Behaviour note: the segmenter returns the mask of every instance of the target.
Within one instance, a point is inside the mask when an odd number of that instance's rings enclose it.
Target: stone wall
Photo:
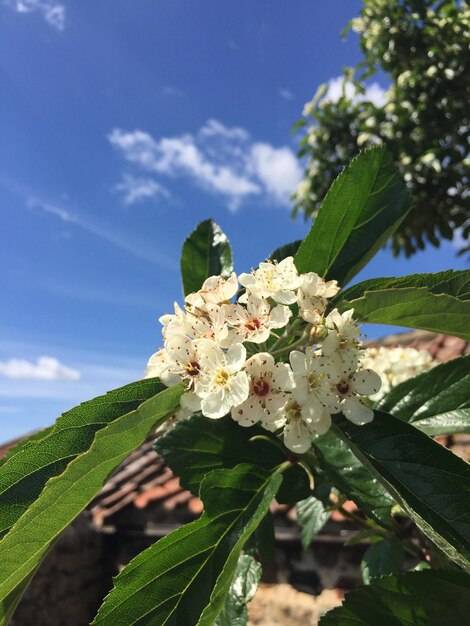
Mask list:
[[[95,615],[103,597],[111,585],[111,574],[107,569],[104,557],[104,537],[92,528],[86,516],[82,515],[66,530],[43,562],[15,613],[9,626],[88,626]]]

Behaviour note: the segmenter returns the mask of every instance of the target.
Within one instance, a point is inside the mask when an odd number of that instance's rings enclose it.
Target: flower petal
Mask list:
[[[294,419],[287,423],[284,429],[284,443],[286,447],[294,453],[301,454],[307,451],[311,446],[311,439],[309,430],[302,420]]]
[[[356,372],[352,377],[351,386],[354,391],[359,394],[368,396],[376,393],[380,390],[382,383],[380,376],[374,371],[370,369],[365,369]]]
[[[363,404],[357,397],[352,396],[347,398],[343,401],[342,410],[344,416],[352,422],[358,425],[363,425],[372,421],[374,417],[374,413],[372,409]]]
[[[232,345],[228,350],[225,356],[226,364],[226,368],[229,372],[234,373],[242,369],[245,364],[246,358],[246,349],[242,343],[238,343]]]

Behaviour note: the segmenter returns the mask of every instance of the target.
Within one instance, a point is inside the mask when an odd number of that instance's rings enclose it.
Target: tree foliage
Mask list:
[[[437,247],[442,239],[463,238],[460,248],[465,249],[470,232],[470,199],[468,193],[470,174],[469,148],[470,128],[469,102],[470,98],[470,9],[466,0],[365,0],[359,17],[352,20],[351,26],[360,36],[360,45],[365,59],[356,67],[345,69],[340,96],[332,97],[327,85],[322,85],[313,100],[305,106],[303,116],[296,126],[304,129],[299,154],[307,157],[305,175],[296,192],[294,214],[300,212],[315,217],[323,199],[333,180],[361,148],[382,143],[386,144],[413,197],[412,209],[392,236],[392,247],[395,254],[402,252],[409,257],[428,242]],[[382,99],[368,89],[370,76],[384,73],[390,85]]]

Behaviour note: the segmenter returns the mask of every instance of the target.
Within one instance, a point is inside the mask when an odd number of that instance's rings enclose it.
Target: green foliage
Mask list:
[[[164,436],[156,440],[155,448],[179,478],[182,486],[197,496],[201,483],[208,471],[224,468],[232,468],[241,463],[256,463],[256,465],[267,470],[272,470],[285,461],[289,453],[273,439],[274,445],[265,439],[270,434],[258,426],[247,428],[240,427],[229,416],[216,420],[209,420],[200,414],[178,424]],[[277,496],[278,501],[282,503],[293,503],[310,495],[308,479],[304,471],[299,467],[291,467],[284,474],[284,480]],[[253,437],[263,437],[258,440]]]
[[[379,143],[386,144],[413,197],[413,207],[393,236],[392,243],[395,255],[402,251],[409,256],[429,243],[438,247],[442,239],[452,239],[457,228],[466,241],[470,232],[470,207],[466,190],[470,176],[470,164],[468,159],[470,82],[470,57],[468,53],[470,38],[470,9],[467,1],[447,0],[393,0],[387,1],[365,0],[359,17],[351,22],[359,36],[364,59],[355,69],[348,68],[344,74],[342,96],[335,102],[328,96],[326,85],[321,86],[312,102],[305,105],[302,123],[296,126],[303,129],[298,155],[307,157],[304,180],[297,190],[294,213],[301,211],[307,216],[315,217],[323,199],[334,179],[361,149]],[[369,77],[376,72],[385,73],[390,85],[382,103],[372,99],[366,90]]]
[[[143,442],[152,430],[177,408],[183,387],[178,385],[155,395],[124,415],[116,418],[97,433],[89,449],[70,462],[64,472],[50,479],[37,499],[19,519],[0,542],[0,561],[2,565],[0,585],[0,625],[7,624],[27,584],[51,546],[61,533],[97,494],[113,470],[138,446]]]
[[[394,415],[399,418],[409,422],[424,432],[431,435],[470,432],[470,356],[466,356],[441,364],[413,379],[408,380],[395,387],[383,398],[377,403],[376,408]]]
[[[78,406],[59,417],[53,427],[49,430],[38,433],[15,448],[0,468],[0,535],[7,531],[40,494],[48,479],[61,473],[72,460],[89,448],[97,432],[117,418],[136,409],[145,401],[154,396],[165,388],[157,379],[148,379],[130,384],[84,403]]]
[[[303,273],[313,271],[328,279],[335,279],[342,285],[346,284],[383,246],[391,235],[398,227],[409,209],[409,196],[395,169],[389,153],[385,147],[371,149],[357,156],[345,170],[337,177],[326,196],[310,231],[295,255],[295,263],[299,272]]]
[[[390,511],[395,502],[383,486],[366,468],[353,453],[347,443],[338,438],[334,433],[329,432],[313,441],[314,451],[319,463],[322,478],[339,489],[341,493],[345,494],[373,519],[382,526],[389,527],[391,523]]]
[[[200,223],[183,244],[181,263],[181,269],[184,293],[186,295],[200,289],[203,283],[208,277],[218,275],[228,278],[233,270],[232,253],[227,237],[213,220],[210,219]]]
[[[358,427],[340,414],[333,416],[334,427],[323,435],[309,435],[300,396],[291,395],[284,419],[303,447],[285,440],[292,450],[313,447],[302,455],[293,454],[280,442],[281,431],[272,433],[258,425],[243,429],[229,415],[217,420],[198,415],[180,421],[155,444],[184,486],[202,498],[206,510],[200,519],[175,531],[136,557],[118,577],[93,624],[115,626],[168,624],[174,626],[247,625],[247,602],[253,597],[261,572],[254,556],[264,562],[272,551],[274,536],[269,506],[274,496],[281,503],[297,503],[303,543],[307,546],[326,521],[332,506],[340,509],[347,498],[352,499],[362,511],[348,516],[362,528],[353,541],[372,540],[362,563],[363,578],[371,584],[349,595],[343,607],[321,621],[325,626],[336,624],[453,624],[444,611],[450,598],[458,616],[462,606],[462,590],[470,581],[461,573],[432,571],[393,576],[403,565],[403,547],[436,565],[470,569],[470,466],[424,434],[468,430],[470,405],[469,392],[469,356],[438,367],[393,389],[379,404],[373,422]],[[5,626],[45,554],[70,522],[91,502],[111,473],[170,414],[177,412],[185,384],[164,388],[156,378],[135,383],[84,404],[61,416],[55,426],[14,447],[0,466],[0,530],[8,531],[0,542],[0,626]],[[407,195],[385,149],[373,149],[359,156],[334,184],[305,242],[288,244],[272,253],[276,261],[294,254],[299,272],[316,271],[326,278],[347,282],[360,270],[400,224],[407,211]],[[470,338],[470,272],[449,272],[367,280],[339,293],[330,304],[342,310],[354,309],[361,320],[426,328]],[[205,279],[214,274],[229,275],[232,269],[230,248],[225,236],[210,219],[200,225],[183,245],[182,271],[185,294],[200,288]],[[316,344],[317,331],[339,343],[337,350],[355,344],[339,324],[333,332],[323,321],[313,328],[297,316],[300,304],[292,304],[292,322],[270,336],[265,345],[247,344],[248,353],[270,351],[276,360],[285,361],[290,350]],[[345,394],[367,391],[366,374],[360,379],[343,380],[334,390],[332,378],[326,389],[339,403]],[[199,373],[199,362],[187,362],[188,349],[177,363],[189,373]],[[224,390],[228,372],[208,369]],[[245,384],[261,397],[265,391],[239,371]],[[175,341],[174,354],[187,346]],[[321,314],[327,313],[319,296]]]
[[[137,556],[121,573],[115,580],[115,586],[103,604],[93,624],[97,626],[127,626],[137,623],[141,626],[153,626],[157,624],[174,624],[178,626],[211,626],[222,609],[236,571],[241,549],[266,514],[270,503],[282,480],[281,474],[264,471],[255,466],[246,464],[229,470],[212,471],[201,483],[200,496],[205,506],[204,515],[197,520],[171,533]]]
[[[215,623],[215,626],[246,626],[248,622],[248,612],[247,605],[254,597],[261,577],[262,569],[261,564],[256,561],[253,557],[247,554],[243,554],[239,559],[235,573],[224,606]]]
[[[339,294],[334,302],[340,311],[354,308],[356,318],[361,322],[397,325],[428,330],[435,332],[458,336],[470,341],[470,330],[469,273],[465,271],[457,272],[448,271],[435,274],[417,274],[398,278],[378,278],[360,283]]]
[[[357,456],[395,498],[416,524],[450,559],[470,571],[470,465],[411,425],[390,415],[376,411],[374,420],[366,428],[354,425],[344,418],[338,417],[335,421],[339,433]]]
[[[325,502],[315,496],[310,497],[297,503],[297,521],[302,526],[301,535],[301,539],[304,549],[308,548],[314,538],[323,527],[329,518],[330,512],[326,510]]]
[[[342,606],[332,610],[321,618],[319,626],[376,626],[381,624],[389,626],[462,626],[468,622],[468,603],[470,584],[470,575],[459,572],[428,570],[419,572],[412,572],[375,580],[371,584],[357,589],[347,594]]]
[[[361,570],[363,578],[365,584],[369,584],[372,579],[392,574],[396,574],[400,572],[403,565],[404,557],[404,551],[402,545],[399,540],[394,537],[389,537],[376,542],[372,543],[367,550],[361,563]]]

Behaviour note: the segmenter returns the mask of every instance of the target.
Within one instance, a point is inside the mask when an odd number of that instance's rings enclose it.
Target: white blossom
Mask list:
[[[205,280],[200,290],[194,293],[188,294],[185,298],[185,302],[189,305],[190,310],[197,309],[206,310],[206,304],[220,304],[229,303],[238,291],[238,280],[234,271],[227,280],[219,276],[211,276]]]
[[[241,369],[245,366],[246,350],[242,343],[234,344],[225,352],[213,342],[206,341],[198,359],[201,366],[201,374],[195,386],[195,392],[201,400],[201,410],[204,415],[211,418],[220,418],[229,413],[232,407],[240,405],[247,399],[249,392],[249,382],[247,373]]]
[[[378,348],[369,348],[365,350],[361,363],[364,368],[369,368],[377,372],[382,380],[382,386],[379,392],[371,396],[372,401],[379,400],[395,386],[423,372],[427,371],[435,366],[435,362],[426,350],[420,350],[410,347],[388,347],[382,346]]]
[[[239,276],[239,283],[246,288],[248,292],[259,298],[271,298],[280,304],[289,305],[295,303],[297,299],[297,295],[296,291],[301,284],[302,280],[299,276],[292,257],[287,257],[278,263],[274,262],[265,262],[260,264],[258,269],[249,274],[244,273]],[[246,298],[238,300],[243,302]]]
[[[370,396],[377,393],[381,386],[381,378],[377,373],[370,369],[363,369],[346,376],[338,371],[338,375],[341,379],[334,386],[340,400],[340,409],[346,418],[358,425],[363,425],[372,421],[374,414],[372,409],[363,402],[358,396]]]
[[[231,410],[232,418],[242,426],[251,426],[259,421],[267,430],[275,430],[284,423],[281,409],[285,406],[288,396],[287,392],[292,390],[294,386],[294,379],[289,365],[284,363],[275,363],[274,358],[268,353],[259,353],[252,356],[245,364],[245,370],[249,377],[250,382],[249,395],[246,401]]]
[[[318,324],[322,322],[328,299],[334,296],[340,290],[336,280],[324,281],[317,273],[311,272],[301,275],[302,281],[298,293],[298,301],[301,317],[306,321],[312,324]]]
[[[291,396],[283,408],[282,412],[284,417],[285,424],[283,434],[283,438],[285,446],[294,453],[301,454],[305,453],[311,446],[311,442],[312,434],[323,434],[327,432],[331,425],[331,417],[327,410],[318,411],[317,403],[309,396],[305,399],[302,394],[298,394],[295,387]]]
[[[322,343],[322,351],[324,355],[331,356],[336,352],[344,366],[344,371],[348,371],[356,367],[360,357],[359,341],[360,329],[353,317],[354,309],[348,310],[341,315],[335,308],[327,317],[325,322],[328,332]]]
[[[247,341],[255,343],[262,343],[268,339],[272,329],[284,328],[292,314],[288,306],[281,305],[277,305],[272,308],[268,301],[256,297],[250,294],[247,298],[246,307],[240,304],[230,305],[225,305],[224,312],[228,325],[234,330],[234,341]]]

